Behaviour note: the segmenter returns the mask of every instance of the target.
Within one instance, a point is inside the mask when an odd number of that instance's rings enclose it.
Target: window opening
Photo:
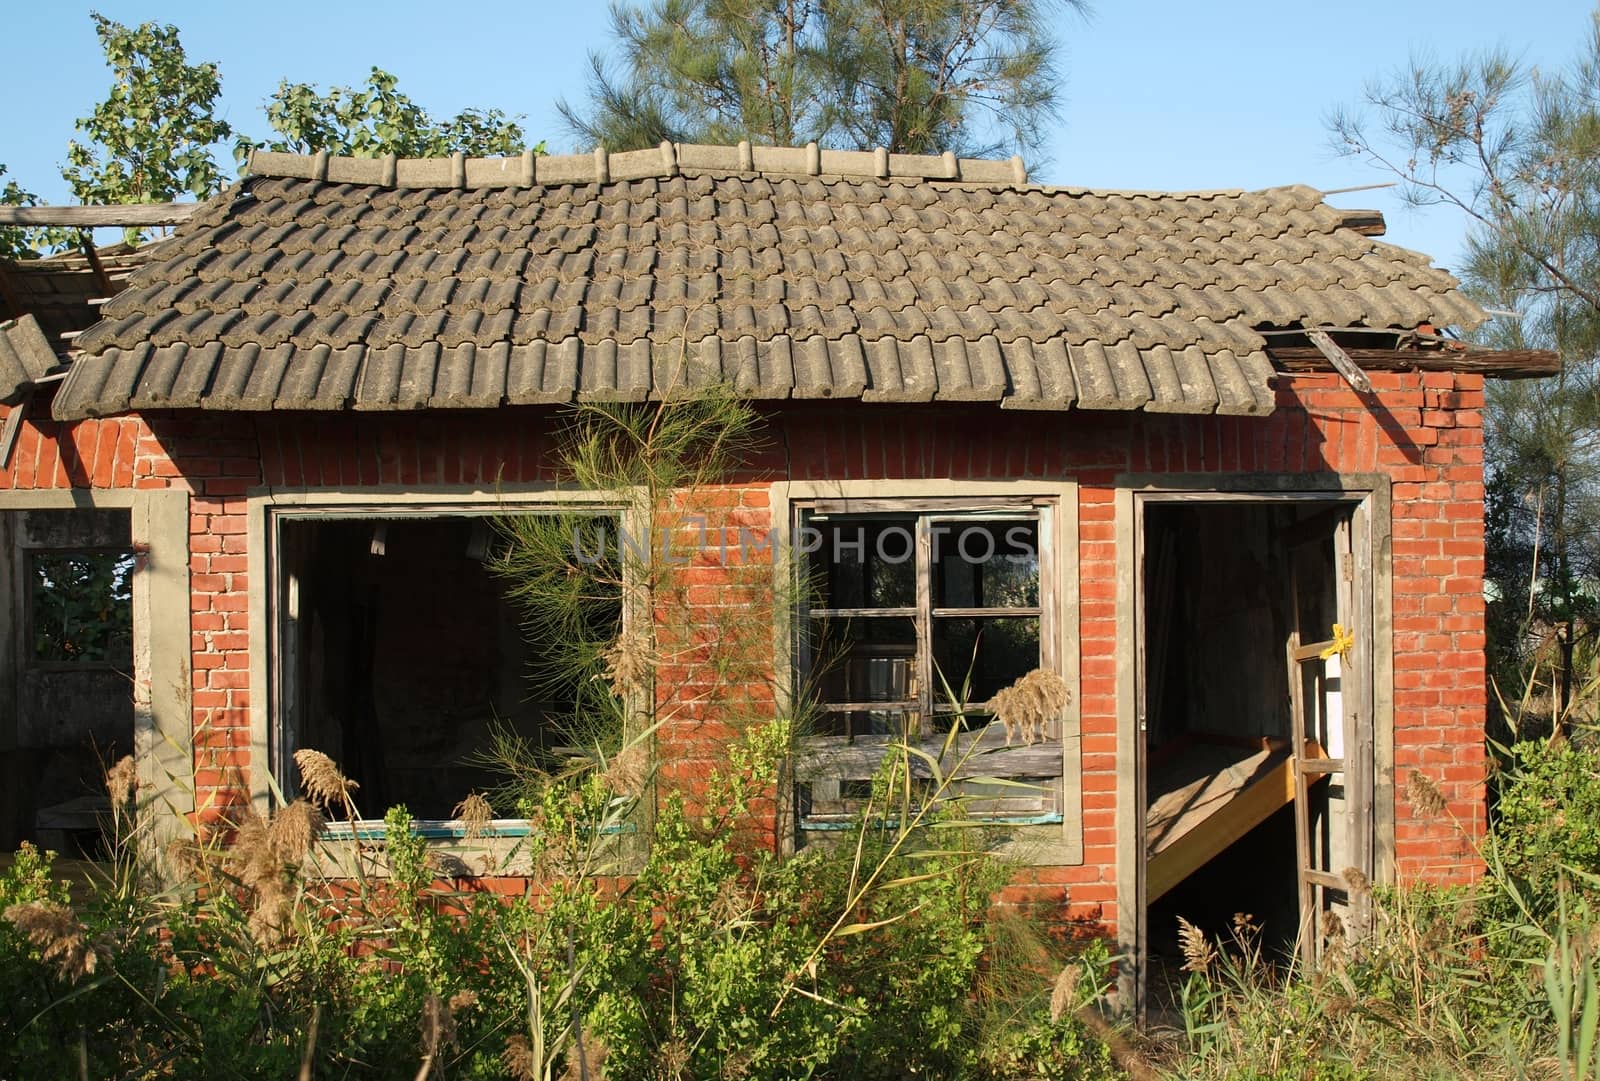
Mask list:
[[[577,690],[550,678],[539,647],[527,638],[521,609],[507,596],[512,583],[492,567],[499,538],[484,514],[283,518],[279,529],[281,636],[279,655],[279,776],[294,778],[291,754],[300,747],[329,753],[360,786],[356,799],[363,814],[376,818],[392,805],[404,804],[419,821],[447,820],[468,792],[487,793],[508,779],[489,759],[495,740],[510,735],[542,755],[558,755],[578,706]],[[620,627],[620,589],[609,617]]]
[[[132,552],[124,550],[88,551],[41,550],[29,552],[28,561],[31,642],[30,659],[36,664],[96,665],[128,670],[132,664],[132,578],[135,562]]]
[[[995,509],[908,508],[840,513],[817,507],[801,508],[798,519],[809,597],[802,613],[798,654],[801,680],[814,699],[816,715],[797,798],[803,827],[845,821],[870,790],[870,780],[890,745],[907,740],[937,754],[944,750],[955,728],[958,752],[980,739],[983,752],[1005,746],[1001,725],[991,725],[990,701],[997,692],[1036,668],[1049,666],[1044,549],[1048,508],[1030,505]],[[1004,757],[973,758],[966,773],[1038,781],[1027,788],[964,782],[957,786],[975,812],[1044,822],[1058,817],[1062,762],[1058,719],[1040,742],[1011,748]]]
[[[102,831],[111,811],[103,780],[107,768],[134,751],[133,687],[135,558],[129,509],[81,507],[0,511],[0,595],[15,599],[0,612],[0,847],[11,849],[24,839],[73,857],[98,858],[102,851]]]

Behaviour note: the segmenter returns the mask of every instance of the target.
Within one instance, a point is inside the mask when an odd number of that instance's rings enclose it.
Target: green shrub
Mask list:
[[[1559,883],[1565,878],[1576,890],[1576,900],[1591,912],[1600,894],[1591,876],[1600,876],[1600,760],[1585,733],[1584,740],[1528,741],[1513,745],[1495,783],[1496,824],[1488,852],[1490,871],[1500,891],[1489,896],[1496,912],[1508,911],[1508,890],[1520,895],[1535,916],[1554,915]]]
[[[652,825],[648,858],[632,879],[570,872],[574,865],[594,867],[614,817],[629,804],[595,772],[554,779],[528,804],[543,827],[524,853],[537,869],[537,895],[510,897],[447,887],[403,807],[388,812],[382,846],[366,845],[367,872],[335,882],[284,838],[309,805],[295,804],[266,821],[245,818],[230,843],[195,852],[192,876],[172,889],[136,898],[112,881],[76,910],[50,875],[49,858],[25,848],[0,882],[0,1077],[294,1077],[308,1061],[315,1076],[559,1077],[583,1047],[595,1077],[892,1078],[1109,1078],[1109,1058],[1072,1011],[1098,996],[1110,961],[1101,945],[1089,951],[1071,1005],[1046,1006],[1059,959],[1037,950],[1022,971],[996,953],[988,903],[1010,870],[982,853],[981,835],[950,812],[914,836],[865,817],[836,844],[780,859],[730,829],[775,779],[783,732],[760,731],[734,750],[705,807],[692,813],[670,797]]]

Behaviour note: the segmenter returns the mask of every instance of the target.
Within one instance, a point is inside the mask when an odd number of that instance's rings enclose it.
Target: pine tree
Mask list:
[[[1554,349],[1562,356],[1563,372],[1546,380],[1490,383],[1486,407],[1487,575],[1491,581],[1491,664],[1515,698],[1515,673],[1537,662],[1552,677],[1555,713],[1563,714],[1571,698],[1576,655],[1600,628],[1600,15],[1591,16],[1585,51],[1565,70],[1549,73],[1529,69],[1498,52],[1443,65],[1418,64],[1368,86],[1367,102],[1377,116],[1337,113],[1332,126],[1342,150],[1365,157],[1399,178],[1405,199],[1416,205],[1445,204],[1465,212],[1472,224],[1462,276],[1467,290],[1496,315],[1477,335],[1494,347]]]
[[[586,103],[560,103],[561,113],[580,142],[616,149],[643,148],[667,140],[728,143],[744,139],[767,145],[798,145],[812,141],[840,149],[885,147],[894,153],[934,153],[949,150],[978,157],[1008,151],[1038,152],[1059,103],[1058,48],[1048,17],[1058,8],[1087,10],[1078,0],[857,0],[655,0],[646,8],[614,4],[611,17],[619,55],[614,65],[596,53]]]

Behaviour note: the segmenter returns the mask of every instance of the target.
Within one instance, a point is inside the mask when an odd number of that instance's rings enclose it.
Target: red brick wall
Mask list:
[[[703,495],[699,507],[736,550],[738,529],[770,526],[765,483],[773,479],[1072,478],[1078,481],[1084,864],[1031,871],[1006,897],[1066,904],[1070,918],[1115,919],[1116,628],[1114,503],[1119,473],[1382,473],[1392,477],[1396,852],[1403,879],[1460,880],[1477,870],[1468,839],[1448,821],[1423,821],[1404,799],[1407,774],[1418,768],[1439,782],[1453,814],[1473,837],[1482,830],[1484,679],[1481,376],[1376,374],[1377,402],[1362,402],[1333,374],[1281,378],[1276,413],[1261,419],[1106,413],[1000,413],[991,407],[794,404],[773,412],[772,436],[739,482]],[[533,409],[484,414],[281,416],[191,414],[24,426],[13,462],[0,476],[0,489],[180,486],[190,490],[197,782],[219,796],[247,763],[249,731],[246,493],[251,487],[476,486],[551,480],[549,435],[558,414]],[[694,636],[713,637],[726,611],[753,595],[752,568],[704,559],[684,571],[681,594],[663,618],[679,648],[664,684],[688,699],[706,688]],[[715,706],[691,701],[660,734],[665,778],[690,787],[711,768],[730,733]],[[757,711],[771,693],[770,679],[750,678],[732,702]]]

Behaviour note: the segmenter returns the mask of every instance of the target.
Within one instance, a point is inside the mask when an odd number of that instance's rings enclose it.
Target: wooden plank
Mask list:
[[[11,409],[0,432],[0,469],[9,469],[11,457],[32,397],[32,392],[28,391]]]
[[[1326,332],[1319,329],[1310,329],[1305,332],[1307,337],[1347,382],[1359,393],[1370,394],[1373,390],[1370,380],[1357,364]]]
[[[1335,773],[1346,772],[1346,761],[1342,758],[1307,759],[1303,758],[1297,763],[1297,768],[1303,773],[1309,775],[1326,775]]]
[[[816,618],[879,618],[888,617],[911,618],[917,614],[917,609],[913,607],[895,608],[810,608],[807,615]]]
[[[1033,497],[984,496],[980,497],[934,497],[909,500],[902,498],[825,498],[806,501],[801,508],[813,511],[812,521],[826,521],[833,515],[876,514],[895,518],[908,519],[927,514],[939,519],[947,515],[958,521],[983,519],[985,513],[1001,519],[1029,518],[1036,507]]]
[[[89,232],[85,230],[79,233],[79,246],[89,263],[101,292],[108,298],[114,296],[117,291],[102,262]]]
[[[948,618],[1037,618],[1042,615],[1042,607],[1018,607],[1014,608],[996,607],[985,607],[983,608],[933,608],[932,613],[933,617]]]
[[[1438,371],[1471,372],[1508,378],[1540,378],[1558,374],[1562,368],[1559,354],[1550,350],[1418,349],[1374,349],[1344,348],[1344,353],[1366,371]],[[1269,355],[1278,366],[1289,372],[1324,372],[1334,369],[1325,355],[1314,347],[1268,345]]]
[[[1304,774],[1296,769],[1290,769],[1291,798],[1294,805],[1298,924],[1297,935],[1302,963],[1309,967],[1314,958],[1315,942],[1310,933],[1314,896],[1303,872],[1311,865],[1308,785]],[[1299,559],[1296,550],[1290,549],[1288,556],[1289,572],[1287,577],[1288,599],[1291,614],[1289,638],[1286,643],[1288,680],[1290,685],[1291,737],[1294,747],[1303,747],[1306,736],[1306,707],[1303,674],[1301,670],[1302,634],[1302,610],[1299,583]]]
[[[0,225],[23,226],[55,226],[85,228],[161,226],[177,225],[188,219],[201,203],[154,203],[150,204],[136,204],[73,206],[0,207]]]
[[[932,560],[933,544],[930,519],[924,516],[917,519],[915,542],[916,557],[915,570],[915,592],[918,614],[915,619],[917,648],[916,652],[918,686],[912,689],[912,693],[921,699],[924,717],[930,714],[935,701],[943,697],[943,683],[936,677],[932,643]],[[959,677],[949,677],[953,684],[959,685]]]
[[[1314,660],[1320,660],[1323,651],[1335,645],[1334,641],[1330,639],[1296,647],[1291,654],[1293,661],[1301,664]]]
[[[971,778],[986,777],[1056,777],[1061,773],[1062,753],[1060,740],[1006,747],[1003,726],[993,722],[976,732],[959,735],[946,755],[947,733],[933,733],[913,741],[910,745],[953,768],[956,763],[963,763],[959,776]],[[804,739],[798,750],[795,775],[802,780],[824,777],[851,780],[871,779],[886,757],[899,745],[898,739],[882,736],[820,736]],[[914,775],[932,776],[927,763],[917,756],[911,756]]]
[[[1341,689],[1347,727],[1345,755],[1352,761],[1350,802],[1347,809],[1352,837],[1351,852],[1356,867],[1372,881],[1377,881],[1375,858],[1375,710],[1372,657],[1374,618],[1370,503],[1362,503],[1345,528],[1354,570],[1349,583],[1352,624],[1369,632],[1357,635],[1349,657],[1341,663]],[[1358,920],[1363,928],[1370,915],[1366,908],[1369,898],[1364,892],[1356,898]]]
[[[1149,776],[1154,791],[1146,812],[1146,848],[1149,853],[1157,853],[1186,833],[1289,755],[1286,742],[1257,739],[1248,748],[1205,741],[1191,741],[1182,757],[1169,760]]]
[[[1311,868],[1306,868],[1301,871],[1302,878],[1305,883],[1326,888],[1348,891],[1349,887],[1347,882],[1340,876],[1327,871]]]
[[[915,700],[881,700],[877,701],[853,702],[834,702],[822,703],[817,707],[821,712],[830,713],[872,711],[910,711],[919,709],[920,703]]]
[[[1291,758],[1285,755],[1272,760],[1267,772],[1195,821],[1186,825],[1182,833],[1171,835],[1163,848],[1148,857],[1146,872],[1146,904],[1151,904],[1239,840],[1277,811],[1295,799],[1296,781]]]

